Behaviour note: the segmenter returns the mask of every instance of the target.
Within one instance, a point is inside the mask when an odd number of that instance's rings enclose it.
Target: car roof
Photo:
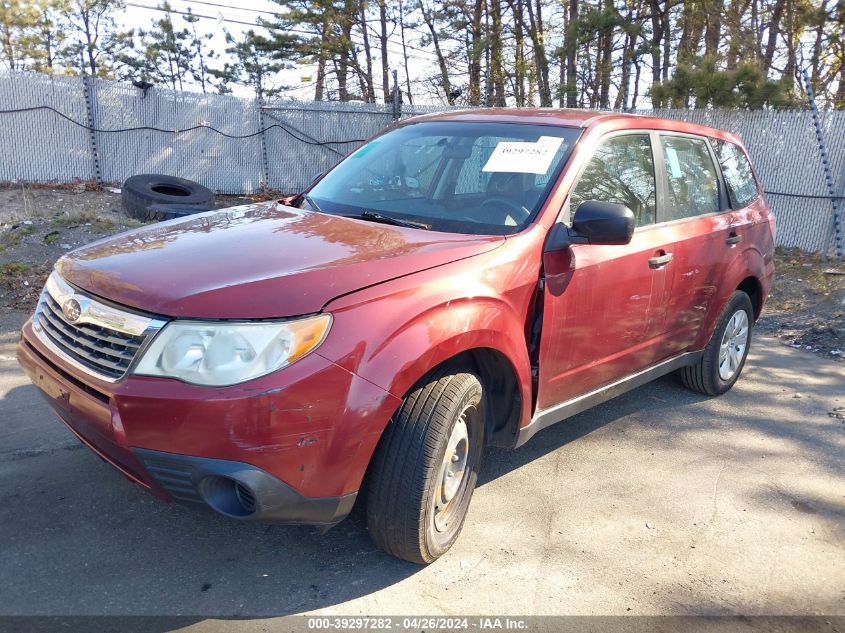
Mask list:
[[[482,108],[477,109],[454,110],[413,117],[402,121],[402,125],[426,121],[493,122],[550,125],[565,127],[590,128],[600,126],[615,130],[629,128],[663,130],[721,138],[741,144],[740,140],[730,133],[714,128],[684,121],[624,113],[568,108]]]

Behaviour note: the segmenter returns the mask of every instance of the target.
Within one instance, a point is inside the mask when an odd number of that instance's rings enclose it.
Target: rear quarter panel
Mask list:
[[[714,288],[714,296],[693,348],[700,349],[706,345],[711,335],[717,319],[732,294],[745,279],[751,277],[756,279],[760,285],[760,298],[757,317],[762,309],[770,291],[774,277],[774,217],[762,194],[747,207],[730,212],[732,228],[743,238],[741,243],[732,249],[732,253],[724,265],[724,271],[720,282]]]

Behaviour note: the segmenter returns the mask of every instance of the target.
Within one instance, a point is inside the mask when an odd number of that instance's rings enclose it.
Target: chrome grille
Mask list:
[[[125,375],[150,337],[164,325],[163,321],[113,308],[75,291],[54,272],[41,295],[33,321],[36,332],[42,340],[76,366],[107,381],[117,381]],[[62,307],[72,303],[76,309],[68,315]]]

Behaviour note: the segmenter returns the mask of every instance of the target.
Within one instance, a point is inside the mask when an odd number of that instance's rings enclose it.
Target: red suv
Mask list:
[[[237,519],[333,526],[349,513],[360,491],[374,542],[392,555],[425,564],[447,551],[462,528],[486,446],[519,447],[541,429],[671,371],[694,391],[715,396],[729,390],[742,372],[752,329],[772,284],[774,220],[740,141],[726,132],[674,121],[570,110],[483,110],[413,118],[369,141],[294,198],[212,212],[147,227],[88,245],[59,259],[18,347],[19,361],[68,427],[97,454],[159,497],[205,507]]]

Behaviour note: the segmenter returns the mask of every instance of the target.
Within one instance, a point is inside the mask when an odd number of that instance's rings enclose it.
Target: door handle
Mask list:
[[[660,256],[653,257],[648,260],[649,266],[650,268],[655,269],[659,268],[667,264],[672,261],[673,257],[673,253],[667,253]]]
[[[735,245],[741,242],[742,240],[742,236],[734,233],[731,233],[729,237],[726,240],[726,244],[731,245]]]

